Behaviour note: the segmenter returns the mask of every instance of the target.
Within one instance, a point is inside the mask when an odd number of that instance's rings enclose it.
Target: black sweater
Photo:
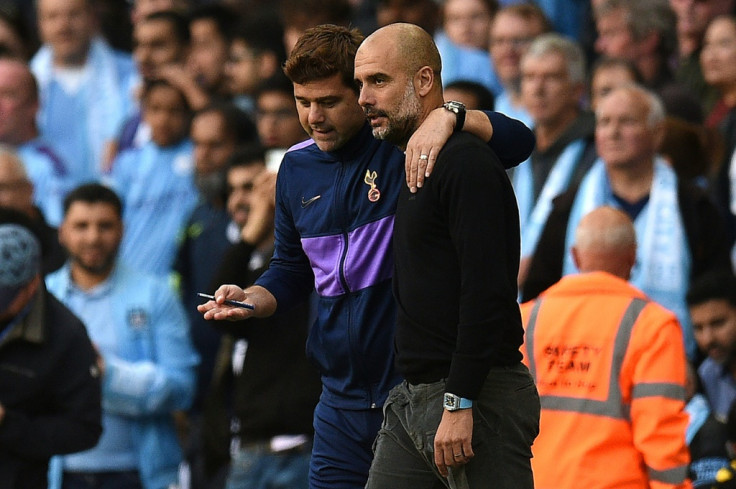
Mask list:
[[[447,391],[466,398],[476,399],[491,367],[516,364],[522,359],[519,350],[523,336],[518,305],[516,281],[519,261],[519,227],[518,212],[512,187],[496,155],[478,138],[464,133],[453,135],[439,155],[433,174],[418,193],[412,194],[404,187],[399,198],[394,231],[395,263],[394,291],[399,309],[396,337],[397,367],[410,383],[427,383],[447,378]]]

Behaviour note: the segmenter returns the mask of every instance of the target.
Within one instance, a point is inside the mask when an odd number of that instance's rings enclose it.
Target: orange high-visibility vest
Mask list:
[[[681,329],[674,314],[648,299],[645,294],[624,281],[607,273],[597,272],[565,277],[535,300],[521,305],[526,334],[525,343],[521,349],[526,363],[536,381],[542,405],[539,435],[534,444],[532,464],[536,489],[666,489],[691,487],[687,474],[689,454],[685,438],[688,417],[684,409],[686,359]]]

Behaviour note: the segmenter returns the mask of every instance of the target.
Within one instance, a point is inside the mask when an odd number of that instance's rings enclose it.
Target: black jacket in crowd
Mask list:
[[[46,290],[42,281],[39,290],[29,306],[28,314],[19,322],[8,326],[0,340],[0,401],[6,412],[0,424],[0,487],[10,489],[46,489],[48,463],[51,456],[78,452],[95,446],[101,434],[101,395],[100,374],[96,366],[96,354],[82,322]]]

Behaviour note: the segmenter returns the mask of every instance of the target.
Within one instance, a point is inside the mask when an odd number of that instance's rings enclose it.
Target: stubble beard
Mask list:
[[[385,140],[400,146],[405,146],[414,131],[421,112],[421,105],[415,91],[412,80],[409,80],[403,96],[401,100],[397,105],[393,114],[385,112],[381,113],[387,118],[387,126],[379,127],[374,127],[372,130],[373,136],[377,139]]]

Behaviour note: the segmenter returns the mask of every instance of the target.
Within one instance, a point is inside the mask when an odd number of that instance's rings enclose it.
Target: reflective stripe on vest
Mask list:
[[[541,408],[550,410],[565,411],[602,416],[616,419],[629,420],[629,406],[624,406],[619,381],[623,362],[634,326],[641,312],[649,301],[637,298],[633,298],[627,307],[619,324],[614,343],[610,378],[609,379],[608,398],[604,401],[598,401],[589,399],[560,396],[540,395]],[[538,298],[535,303],[531,312],[526,335],[529,369],[535,380],[537,379],[534,345],[534,334],[538,313],[544,298]],[[645,395],[648,386],[653,384],[645,384],[640,387]]]
[[[632,391],[632,399],[639,399],[649,397],[662,397],[680,401],[685,399],[685,388],[680,385],[672,383],[641,383],[633,386]]]
[[[680,484],[689,476],[687,464],[666,470],[657,470],[647,467],[648,478],[653,481],[656,481],[668,484]]]

